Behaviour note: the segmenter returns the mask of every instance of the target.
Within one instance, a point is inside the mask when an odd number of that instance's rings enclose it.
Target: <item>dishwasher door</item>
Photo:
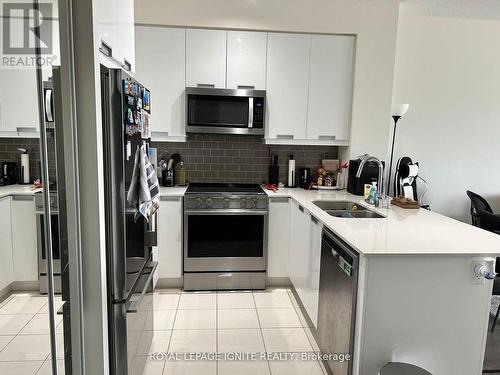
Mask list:
[[[339,238],[328,230],[324,228],[322,238],[320,280],[318,323],[317,330],[318,344],[323,354],[349,354],[353,357],[355,313],[358,272],[358,254]],[[327,361],[326,365],[328,372],[337,375],[352,375],[352,360],[343,362],[337,361]]]

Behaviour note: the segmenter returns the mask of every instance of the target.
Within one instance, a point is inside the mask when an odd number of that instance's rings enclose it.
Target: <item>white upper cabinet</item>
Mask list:
[[[134,0],[98,0],[99,35],[101,47],[105,50],[111,49],[111,56],[113,64],[117,63],[122,66],[127,70],[134,71],[135,58],[134,35]],[[102,61],[109,66],[107,59]],[[105,56],[108,53],[104,52]]]
[[[348,140],[351,115],[352,92],[353,82],[354,44],[355,40],[353,36],[329,35],[312,35],[311,45],[307,126],[307,139],[316,140]]]
[[[259,90],[265,90],[266,84],[265,80],[266,74],[266,59],[267,33],[257,32],[227,31],[227,88],[232,89],[252,87]]]
[[[118,18],[117,23],[118,40],[116,57],[120,64],[124,65],[127,70],[134,72],[135,70],[135,48],[134,25],[134,0],[120,0],[117,11]]]
[[[100,41],[110,48],[115,52],[114,50],[118,48],[118,31],[117,18],[118,0],[98,0],[99,24],[99,33]]]
[[[266,125],[266,138],[301,139],[306,139],[306,130],[309,69],[309,57],[311,36],[302,34],[268,33],[268,39],[266,96],[267,98]]]
[[[38,103],[36,73],[36,69],[0,69],[0,81],[2,84],[2,89],[0,92],[0,131],[7,132],[13,136],[18,132],[37,132],[39,127]]]
[[[204,86],[208,85],[218,88],[226,88],[226,31],[218,30],[186,29],[186,86],[195,87],[199,85]]]
[[[185,140],[185,112],[184,108],[185,102],[184,92],[185,88],[185,29],[178,28],[150,27],[137,26],[135,30],[136,46],[136,79],[151,91],[152,95],[151,122],[152,138],[156,140]]]

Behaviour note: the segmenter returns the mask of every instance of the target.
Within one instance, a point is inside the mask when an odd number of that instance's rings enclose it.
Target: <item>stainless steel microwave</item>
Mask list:
[[[201,87],[186,87],[187,117],[186,132],[191,133],[241,134],[256,135],[264,135],[265,110],[265,101],[266,93],[264,90],[244,89],[221,89]]]

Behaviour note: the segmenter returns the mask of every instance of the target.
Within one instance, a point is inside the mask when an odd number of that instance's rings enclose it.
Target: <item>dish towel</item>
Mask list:
[[[145,143],[141,147],[138,146],[135,155],[134,167],[130,186],[127,197],[127,201],[131,204],[135,206],[136,210],[134,218],[136,222],[141,214],[148,223],[150,217],[155,213],[159,206],[159,186],[156,172],[147,155]]]

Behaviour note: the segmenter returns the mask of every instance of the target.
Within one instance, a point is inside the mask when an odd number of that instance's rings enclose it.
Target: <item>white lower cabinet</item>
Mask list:
[[[0,247],[0,291],[9,286],[9,285],[13,280],[13,269],[12,248],[11,225],[11,216],[10,197],[0,198],[0,236],[2,243]]]
[[[315,327],[317,326],[317,321],[319,298],[319,281],[321,250],[321,241],[322,223],[310,214],[300,205],[296,202],[292,200],[290,206],[290,228],[289,277],[302,303]]]
[[[12,248],[13,268],[13,277],[14,281],[34,281],[38,280],[38,266],[36,221],[34,197],[21,195],[19,196],[12,196],[11,205]]]
[[[289,263],[288,259],[289,254],[290,220],[290,209],[289,198],[285,197],[269,198],[269,226],[268,233],[267,266],[267,276],[270,278],[285,278],[289,277]]]
[[[182,197],[177,197],[161,196],[160,205],[158,212],[158,226],[157,251],[158,271],[158,275],[160,279],[166,278],[171,279],[180,279],[182,276],[183,252],[182,243],[182,220],[183,216],[182,207]]]

